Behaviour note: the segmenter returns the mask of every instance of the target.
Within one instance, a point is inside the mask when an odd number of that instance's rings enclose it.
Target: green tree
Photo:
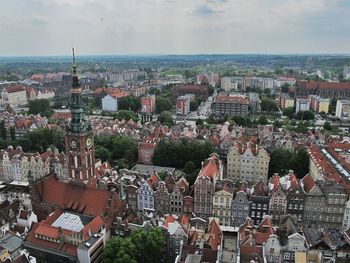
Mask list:
[[[29,108],[28,113],[31,114],[40,114],[43,116],[50,117],[52,114],[52,109],[51,109],[49,101],[46,99],[36,99],[38,100],[29,101]]]
[[[270,176],[274,174],[274,173],[278,173],[281,175],[286,174],[292,167],[291,168],[291,163],[293,159],[293,153],[290,151],[282,148],[278,148],[274,150],[273,150],[271,154],[270,153],[269,173]]]
[[[295,171],[296,176],[300,179],[306,175],[309,171],[309,164],[308,159],[309,161],[309,156],[306,150],[305,149],[301,149],[294,153],[293,159],[291,165],[291,169]]]
[[[158,121],[160,121],[163,125],[167,125],[168,127],[172,127],[174,125],[174,121],[172,115],[169,111],[163,111],[159,116]]]
[[[208,90],[208,92],[209,96],[213,95],[215,90],[215,87],[211,85],[209,85]]]
[[[172,109],[172,105],[169,98],[166,98],[162,96],[160,96],[156,98],[156,113],[160,113],[164,111],[170,111]]]
[[[15,128],[14,127],[10,127],[10,136],[11,140],[16,140],[15,133]]]
[[[297,119],[302,120],[313,120],[314,118],[314,113],[312,111],[308,111],[309,110],[305,111],[298,111],[297,114]]]
[[[136,248],[136,254],[137,262],[144,263],[150,263],[159,262],[162,257],[163,252],[165,248],[165,238],[163,234],[159,228],[152,228],[151,230],[147,231],[143,229],[138,229],[132,232],[130,236],[132,242]]]
[[[265,97],[263,97],[261,101],[261,110],[264,111],[269,112],[273,112],[278,110],[277,104],[276,104],[275,100]]]
[[[323,126],[324,130],[328,131],[332,131],[332,127],[330,123],[331,122],[326,121]]]
[[[56,148],[60,151],[64,151],[65,150],[64,139],[64,133],[62,129],[58,128],[48,129],[44,128],[40,128],[32,131],[26,134],[23,139],[27,141],[26,142],[27,146],[23,146],[23,150],[28,151],[35,151],[42,152],[46,151],[49,147],[53,147],[52,146]],[[24,147],[28,147],[27,149]]]
[[[198,118],[195,123],[197,127],[200,126],[202,126],[204,123],[202,119]]]
[[[136,250],[136,246],[135,246],[130,238],[114,237],[107,242],[106,246],[103,251],[103,262],[108,263],[137,263],[136,256],[137,251]]]
[[[268,121],[265,115],[261,115],[258,120],[258,123],[261,125],[267,125],[268,123]]]
[[[95,156],[96,158],[101,160],[103,162],[108,161],[110,160],[112,155],[110,151],[104,147],[100,145],[96,145],[95,150]]]
[[[281,128],[283,126],[282,122],[276,119],[273,123],[274,127],[277,128]]]
[[[329,111],[329,113],[334,115],[336,111],[337,98],[336,100],[336,98],[332,98],[330,102]]]
[[[131,119],[134,121],[138,121],[138,117],[136,113],[130,110],[119,110],[115,115],[118,120],[123,120],[123,119],[127,121]]]
[[[196,166],[194,162],[192,161],[187,161],[185,164],[183,171],[187,174],[191,174],[192,173],[196,170]]]
[[[0,138],[4,139],[5,141],[7,138],[7,132],[5,127],[5,123],[6,122],[2,121],[0,123]]]
[[[287,116],[289,118],[293,118],[294,114],[294,108],[292,107],[288,107],[283,110],[283,115]]]
[[[194,141],[190,141],[187,139],[181,139],[180,142],[167,141],[161,140],[157,145],[155,149],[152,161],[154,165],[175,167],[176,168],[183,169],[187,161],[190,160],[194,162],[196,166],[196,168],[200,168],[202,161],[209,157],[211,153],[215,152],[215,149],[209,142],[201,143]]]
[[[290,84],[286,83],[282,85],[281,88],[282,93],[288,93],[288,90],[290,86]]]

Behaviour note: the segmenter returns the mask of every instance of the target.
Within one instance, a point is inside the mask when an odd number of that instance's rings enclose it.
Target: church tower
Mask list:
[[[82,98],[82,90],[79,83],[77,72],[77,66],[75,60],[74,47],[73,49],[72,81],[72,82],[70,107],[71,111],[71,121],[66,128],[65,142],[67,159],[68,161],[68,175],[70,179],[85,182],[90,178],[94,177],[95,166],[94,149],[94,138],[92,129],[90,124],[84,117],[84,112]]]

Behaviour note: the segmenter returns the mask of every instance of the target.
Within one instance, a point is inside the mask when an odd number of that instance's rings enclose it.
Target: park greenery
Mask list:
[[[28,107],[29,105],[28,113],[31,114],[39,114],[42,116],[49,117],[51,116],[53,112],[50,106],[49,100],[45,99],[39,99],[35,100],[29,101]]]
[[[282,148],[278,148],[271,151],[270,154],[269,172],[269,176],[271,176],[275,173],[277,173],[281,176],[287,174],[289,170],[293,170],[298,178],[304,177],[309,171],[309,165],[308,158],[309,160],[308,154],[305,149],[301,149],[294,152]]]
[[[52,147],[56,148],[60,151],[65,151],[64,138],[64,131],[59,128],[54,128],[50,129],[42,128],[36,129],[24,135],[23,138],[17,139],[15,137],[15,130],[12,126],[8,135],[3,122],[3,120],[0,124],[0,148],[3,149],[10,145],[14,147],[21,146],[24,151],[29,152],[37,152],[41,153]]]
[[[190,160],[195,164],[196,169],[201,167],[202,161],[208,158],[211,153],[215,152],[215,148],[207,141],[203,142],[191,141],[184,138],[177,142],[161,140],[156,146],[152,160],[153,164],[155,165],[171,167],[182,169],[184,168],[187,161]]]
[[[164,111],[159,115],[158,120],[160,123],[169,127],[172,127],[174,124],[175,123],[173,118],[171,112],[168,111]]]
[[[129,137],[125,136],[100,136],[95,138],[95,157],[104,161],[109,161],[113,165],[118,165],[118,169],[124,168],[128,168],[137,162],[137,158],[138,158],[137,154],[138,150],[137,143]]]
[[[103,258],[105,263],[150,263],[159,262],[162,257],[162,254],[165,249],[165,238],[163,234],[160,229],[156,228],[152,228],[151,230],[139,229],[135,230],[127,237],[119,237],[119,236],[111,238],[107,243],[103,253]]]
[[[125,96],[127,97],[123,97],[119,99],[118,100],[118,109],[121,110],[131,110],[135,112],[139,110],[141,106],[140,98],[139,97],[129,96]]]

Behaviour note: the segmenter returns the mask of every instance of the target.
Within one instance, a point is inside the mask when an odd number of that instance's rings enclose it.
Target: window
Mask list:
[[[291,259],[290,258],[290,253],[285,253],[284,255],[284,259],[287,260]]]

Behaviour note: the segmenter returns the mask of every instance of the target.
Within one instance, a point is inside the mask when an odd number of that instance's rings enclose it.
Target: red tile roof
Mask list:
[[[215,99],[215,103],[229,103],[244,104],[248,105],[249,104],[248,100],[238,96],[217,96]]]
[[[6,92],[8,93],[12,93],[21,91],[25,91],[26,89],[23,85],[17,84],[16,85],[12,85],[5,88]]]
[[[267,193],[265,185],[261,179],[259,182],[254,185],[254,190],[253,195],[258,196],[267,196],[268,193]]]
[[[175,219],[170,213],[166,218],[162,226],[165,228],[168,228],[170,222],[171,223],[175,222]]]
[[[302,80],[296,82],[296,86],[299,88],[310,89],[318,89],[322,90],[329,89],[350,89],[350,83],[346,82],[328,82],[310,81]]]
[[[314,188],[315,184],[315,183],[313,179],[310,174],[308,174],[304,176],[301,181],[303,185],[304,190],[308,193],[309,192]]]
[[[202,165],[202,167],[198,175],[198,177],[208,177],[212,180],[217,179],[219,179],[221,164],[219,159],[217,155],[216,154],[212,154]]]

